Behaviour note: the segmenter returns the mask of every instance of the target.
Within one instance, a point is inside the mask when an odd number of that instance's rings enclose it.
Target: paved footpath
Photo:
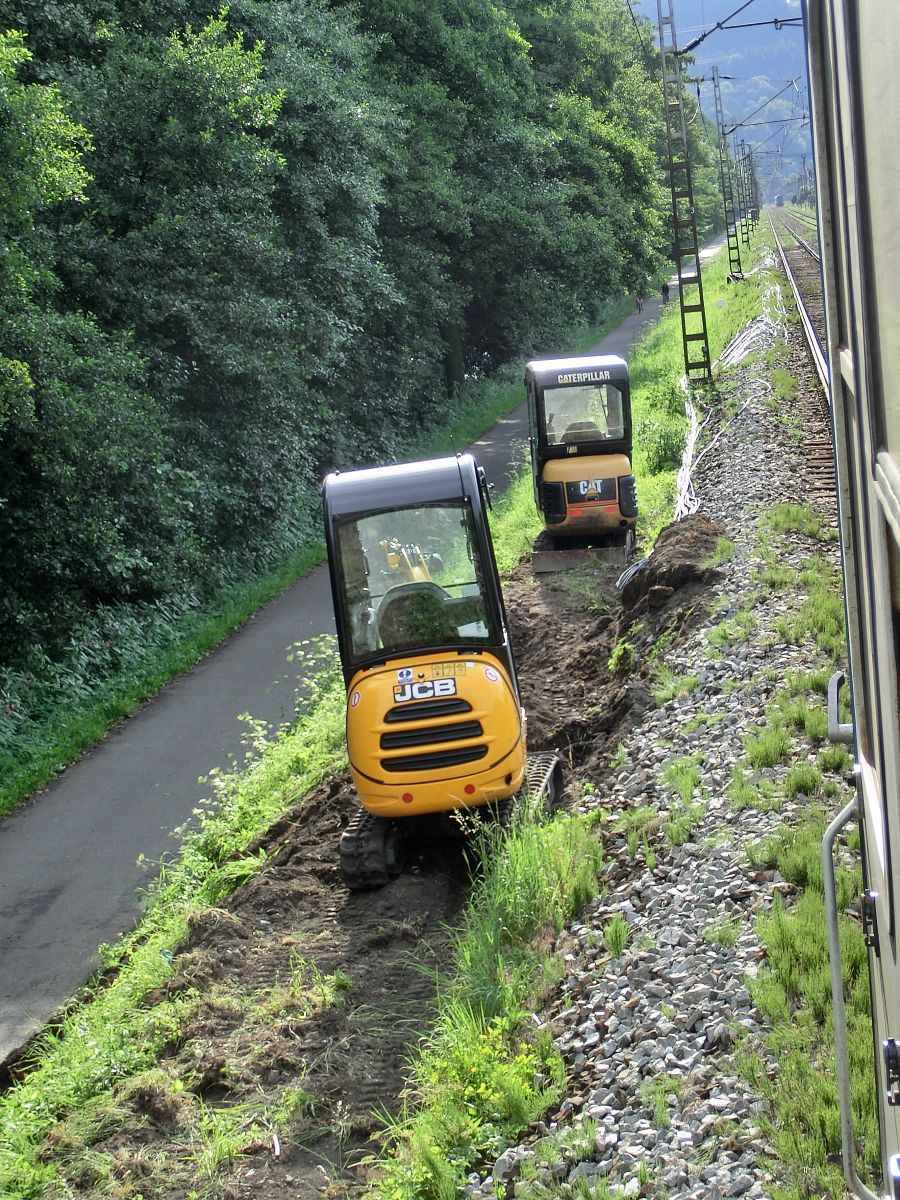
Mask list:
[[[293,643],[335,630],[327,570],[323,564],[262,609],[200,663],[174,681],[29,802],[0,823],[0,1064],[56,1013],[101,962],[96,947],[132,927],[141,914],[140,890],[150,884],[160,860],[177,852],[178,842],[171,832],[186,821],[209,790],[200,780],[212,769],[242,758],[243,713],[277,726],[293,719],[296,684],[286,658]],[[524,402],[471,447],[499,496],[528,433]],[[643,326],[656,319],[661,300],[651,298],[590,352],[627,357]]]

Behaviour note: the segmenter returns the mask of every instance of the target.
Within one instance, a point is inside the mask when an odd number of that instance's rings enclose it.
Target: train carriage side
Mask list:
[[[895,144],[900,115],[896,82],[900,51],[900,24],[882,0],[805,0],[805,10],[825,296],[853,712],[852,729],[844,732],[854,742],[857,789],[856,805],[863,832],[864,895],[862,909],[869,948],[884,1194],[900,1198],[900,734],[898,730],[898,643],[900,639],[900,214],[900,174]],[[856,1175],[848,1079],[840,1077],[845,1176],[858,1195],[873,1195]],[[842,1032],[836,1018],[836,1040],[841,1074]],[[846,810],[831,832],[855,813]]]

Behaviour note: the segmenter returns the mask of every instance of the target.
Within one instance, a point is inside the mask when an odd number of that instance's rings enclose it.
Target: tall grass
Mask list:
[[[771,1024],[764,1055],[742,1052],[740,1059],[744,1074],[770,1102],[772,1115],[767,1131],[789,1181],[777,1194],[787,1200],[816,1195],[837,1200],[846,1194],[840,1163],[840,1121],[835,1078],[833,1017],[820,851],[828,816],[816,806],[799,825],[785,826],[761,845],[749,847],[750,861],[772,865],[798,892],[789,908],[778,895],[771,910],[758,917],[758,933],[766,951],[765,965],[748,984],[755,1004]],[[746,761],[757,770],[770,770],[787,761],[777,785],[764,779],[758,789],[744,778],[743,764],[736,765],[729,791],[734,807],[768,808],[766,790],[790,796],[814,797],[838,790],[822,773],[847,770],[852,762],[843,747],[829,747],[810,760],[828,733],[823,700],[832,668],[845,657],[838,576],[816,555],[801,568],[771,582],[799,592],[794,607],[776,621],[776,631],[789,643],[815,645],[830,665],[789,673],[767,714],[768,726],[745,742]],[[841,947],[851,1064],[851,1089],[861,1171],[874,1179],[879,1171],[879,1145],[866,946],[857,920],[845,915],[862,888],[860,871],[840,866],[836,872]],[[773,573],[779,555],[768,547],[768,537],[804,536],[819,541],[833,538],[816,511],[802,505],[777,505],[760,519],[761,551]],[[858,832],[846,843],[845,850],[858,851]]]
[[[559,929],[596,891],[601,859],[601,845],[582,816],[561,816],[545,826],[533,815],[526,817],[507,838],[490,831],[484,834],[481,856],[483,872],[474,889],[462,929],[456,937],[453,968],[442,989],[433,1033],[413,1059],[409,1102],[400,1117],[386,1126],[388,1145],[376,1194],[384,1200],[415,1200],[459,1195],[472,1164],[499,1151],[560,1094],[564,1083],[564,1068],[548,1031],[528,1035],[523,1024],[524,1009],[540,976],[541,960],[534,938],[543,928]]]
[[[820,849],[827,818],[817,810],[798,828],[784,828],[755,851],[753,861],[769,863],[803,892],[790,910],[777,898],[772,910],[758,919],[759,934],[767,952],[766,965],[749,985],[755,1004],[773,1024],[767,1039],[769,1053],[779,1065],[776,1074],[756,1056],[744,1056],[743,1072],[769,1100],[776,1119],[768,1131],[793,1180],[785,1197],[825,1196],[838,1200],[845,1194],[840,1162],[840,1124],[836,1086],[830,984]],[[839,926],[851,1065],[853,1118],[858,1137],[859,1168],[864,1177],[877,1178],[879,1171],[879,1144],[866,946],[857,921],[841,914]],[[838,907],[842,914],[859,893],[861,874],[840,866],[836,873]]]

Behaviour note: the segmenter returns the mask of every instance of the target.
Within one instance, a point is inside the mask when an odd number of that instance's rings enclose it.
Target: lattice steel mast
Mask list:
[[[728,247],[730,276],[736,279],[743,278],[735,205],[732,166],[732,161],[729,154],[725,126],[718,69],[713,65],[712,72],[716,111],[717,137],[720,162],[720,173],[727,243]]]
[[[712,377],[702,284],[699,249],[684,110],[681,73],[674,26],[673,0],[657,0],[664,101],[667,131],[668,165],[672,203],[674,249],[678,279],[685,372],[689,380],[699,377],[706,380]]]

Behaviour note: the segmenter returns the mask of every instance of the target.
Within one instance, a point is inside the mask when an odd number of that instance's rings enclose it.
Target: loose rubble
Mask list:
[[[627,820],[602,895],[565,934],[566,977],[556,1001],[534,1019],[550,1027],[568,1068],[569,1089],[557,1112],[531,1129],[520,1145],[507,1149],[490,1169],[470,1176],[467,1196],[543,1198],[594,1194],[584,1188],[603,1180],[611,1196],[665,1196],[669,1199],[770,1196],[778,1167],[760,1127],[767,1105],[738,1073],[734,1052],[740,1043],[761,1047],[766,1028],[745,986],[763,957],[755,927],[755,915],[791,889],[774,871],[750,867],[746,848],[801,815],[807,805],[785,800],[778,811],[736,810],[725,793],[746,738],[764,724],[766,704],[788,673],[811,669],[809,649],[769,637],[777,620],[796,601],[781,592],[752,608],[756,629],[726,646],[720,659],[706,657],[710,629],[752,604],[753,568],[759,565],[756,518],[775,503],[803,503],[802,468],[765,405],[769,387],[760,368],[732,370],[735,414],[700,461],[692,482],[700,513],[720,524],[735,546],[713,587],[709,616],[663,658],[672,671],[699,677],[691,693],[649,709],[619,744],[618,768],[594,788],[590,783],[578,807],[587,812],[599,804],[611,816],[637,812],[627,853]],[[699,766],[699,784],[687,806],[666,782],[665,767],[688,756]],[[653,835],[654,820],[680,813],[690,827],[689,840],[676,847]],[[777,332],[771,323],[760,323],[754,350],[763,352]],[[783,561],[799,564],[811,551],[803,540]],[[627,926],[627,946],[616,946],[610,925]],[[824,551],[837,566],[836,543]],[[824,511],[822,520],[833,525],[835,513]]]

